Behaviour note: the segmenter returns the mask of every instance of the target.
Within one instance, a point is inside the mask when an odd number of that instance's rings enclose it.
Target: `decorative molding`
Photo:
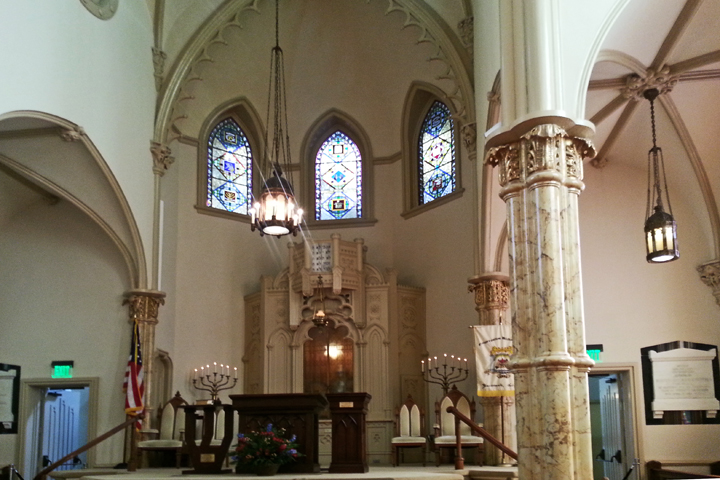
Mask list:
[[[113,17],[117,10],[119,4],[119,0],[80,0],[83,6],[95,16],[100,19],[107,20]]]
[[[631,74],[627,76],[625,86],[620,90],[625,98],[635,100],[640,100],[644,99],[643,95],[646,90],[657,89],[660,95],[668,93],[674,88],[678,81],[678,77],[670,74],[670,67],[666,65],[656,71],[648,68],[644,77],[636,74]]]
[[[154,72],[156,91],[159,92],[162,86],[165,60],[167,59],[167,54],[163,51],[155,47],[152,47],[153,61]]]
[[[163,176],[165,171],[169,168],[170,165],[174,163],[174,157],[170,156],[171,149],[165,145],[161,144],[157,142],[151,141],[151,145],[150,149],[153,159],[153,173],[159,176]]]
[[[71,128],[61,130],[60,133],[61,138],[67,142],[74,142],[82,139],[83,136],[86,135],[83,127],[77,125]]]
[[[697,270],[700,275],[700,278],[703,283],[712,289],[717,304],[720,306],[720,261],[714,261],[698,266]]]

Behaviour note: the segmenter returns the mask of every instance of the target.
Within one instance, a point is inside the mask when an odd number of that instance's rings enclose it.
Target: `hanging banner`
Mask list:
[[[478,325],[473,327],[475,342],[474,350],[476,359],[477,383],[477,393],[478,397],[501,396],[514,396],[514,376],[507,368],[513,351],[511,325]]]

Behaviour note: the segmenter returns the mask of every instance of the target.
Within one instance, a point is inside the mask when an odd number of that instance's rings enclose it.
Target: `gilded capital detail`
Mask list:
[[[583,177],[583,158],[593,158],[596,152],[593,144],[589,139],[569,136],[562,127],[552,124],[543,124],[535,127],[525,134],[517,141],[489,149],[486,154],[485,163],[499,167],[499,177],[500,185],[504,187],[515,181],[525,181],[530,176],[539,172],[557,172],[564,178],[568,180],[581,181]]]
[[[720,261],[715,261],[698,266],[697,271],[699,272],[701,281],[712,289],[717,304],[720,306]]]
[[[475,294],[474,298],[476,305],[476,310],[490,310],[494,309],[501,310],[507,310],[509,303],[509,290],[508,281],[496,279],[481,279],[468,285],[468,291]]]
[[[157,324],[159,307],[165,303],[165,292],[149,290],[134,290],[125,293],[126,299],[123,301],[123,305],[129,305],[129,315],[131,320],[149,324]]]
[[[171,149],[165,145],[152,141],[150,149],[153,159],[153,173],[160,176],[163,176],[165,172],[174,161],[174,157],[170,156]]]

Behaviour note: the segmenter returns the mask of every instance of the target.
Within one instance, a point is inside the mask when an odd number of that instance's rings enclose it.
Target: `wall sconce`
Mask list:
[[[651,121],[653,145],[648,154],[648,189],[645,226],[646,247],[647,251],[646,260],[650,263],[662,263],[672,261],[680,257],[677,242],[677,227],[673,216],[668,193],[662,150],[656,144],[656,137],[654,107],[654,100],[659,94],[658,89],[649,89],[644,92],[644,97],[650,101]],[[667,205],[668,211],[664,210],[663,196]],[[662,189],[664,185],[664,193]]]

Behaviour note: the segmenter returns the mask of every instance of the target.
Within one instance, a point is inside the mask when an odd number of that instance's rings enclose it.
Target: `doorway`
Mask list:
[[[87,443],[88,439],[96,437],[98,378],[21,380],[21,404],[18,452],[17,464],[21,467],[20,473],[26,478],[32,478],[46,466]],[[65,466],[59,470],[94,465],[94,453],[92,449]]]
[[[594,369],[589,376],[590,404],[593,460],[593,480],[601,480],[606,477],[610,480],[634,480],[640,478],[635,463],[637,448],[632,367],[616,369],[603,366]]]

